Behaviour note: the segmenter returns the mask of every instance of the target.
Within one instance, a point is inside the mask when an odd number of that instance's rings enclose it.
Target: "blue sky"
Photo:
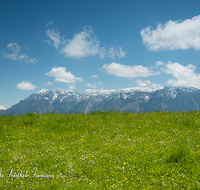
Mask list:
[[[8,108],[32,94],[37,92],[42,89],[73,89],[80,93],[88,89],[102,89],[106,90],[127,88],[134,87],[155,87],[167,85],[178,86],[189,86],[200,88],[200,0],[170,0],[166,1],[154,0],[142,0],[138,1],[130,0],[77,0],[69,1],[61,0],[57,1],[53,0],[44,1],[34,0],[8,0],[6,1],[0,1],[0,109]]]

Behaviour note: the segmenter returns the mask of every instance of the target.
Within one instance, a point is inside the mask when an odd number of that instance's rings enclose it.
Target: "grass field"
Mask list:
[[[40,114],[31,113],[19,116],[0,116],[0,189],[10,190],[23,189],[72,189],[76,190],[83,189],[146,189],[144,190],[153,189],[200,189],[200,112],[195,111],[193,112],[163,112],[141,113],[95,112],[88,114]]]

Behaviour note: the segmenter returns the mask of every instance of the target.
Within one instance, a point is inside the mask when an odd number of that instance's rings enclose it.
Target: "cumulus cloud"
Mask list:
[[[89,83],[86,84],[86,85],[91,88],[97,88],[96,85],[97,84],[93,84],[93,85]]]
[[[87,30],[86,26],[83,31],[79,33],[74,34],[73,38],[71,40],[69,39],[65,42],[65,46],[61,51],[61,53],[65,55],[65,57],[75,57],[79,58],[96,55],[99,51],[99,47],[100,43],[98,39],[93,34],[91,27],[90,26]]]
[[[9,43],[11,44],[7,44],[7,47],[12,51],[14,52],[9,54],[1,52],[3,57],[6,58],[17,61],[18,60],[23,60],[23,58],[26,62],[27,63],[33,63],[38,62],[38,60],[34,58],[32,59],[30,59],[27,55],[23,54],[21,54],[23,55],[19,54],[20,50],[20,46],[16,43]]]
[[[112,47],[108,49],[108,52],[105,47],[100,47],[100,43],[99,39],[95,36],[93,31],[91,27],[90,26],[88,27],[84,27],[82,31],[74,34],[73,38],[71,39],[64,39],[64,37],[61,38],[61,36],[58,29],[57,30],[53,29],[50,29],[46,30],[46,35],[51,39],[49,40],[45,40],[50,46],[52,41],[53,45],[56,49],[60,48],[60,53],[65,55],[64,56],[66,57],[75,58],[81,58],[90,56],[94,56],[98,54],[102,58],[106,56],[114,59],[117,55],[120,59],[121,58],[126,56],[126,54],[122,49],[120,46],[118,50]]]
[[[104,64],[102,67],[105,71],[107,73],[110,75],[114,75],[118,77],[122,77],[131,78],[143,77],[147,77],[156,75],[160,74],[159,72],[155,73],[151,70],[148,69],[148,68],[141,65],[135,66],[128,66],[117,63],[112,62],[111,64]]]
[[[0,105],[0,110],[6,110],[6,108],[5,107]]]
[[[200,15],[196,16],[191,19],[187,19],[181,22],[182,21],[173,21],[169,20],[166,24],[159,24],[155,30],[151,29],[151,25],[141,30],[141,35],[143,39],[143,43],[145,44],[147,48],[154,51],[161,50],[168,50],[183,49],[187,49],[191,48],[200,49]]]
[[[174,75],[172,76],[176,79],[171,79],[167,81],[167,83],[173,86],[188,86],[198,88],[200,88],[200,82],[199,84],[200,78],[200,74],[193,72],[197,69],[196,68],[194,65],[190,64],[188,66],[184,66],[178,63],[174,63],[170,62],[167,65],[166,63],[166,67],[164,71],[169,74]]]
[[[55,68],[52,68],[52,70],[44,75],[48,76],[56,78],[55,79],[55,81],[60,82],[67,83],[69,84],[69,88],[71,89],[76,87],[75,86],[74,84],[77,82],[83,82],[84,80],[80,77],[76,77],[70,72],[66,72],[66,68],[64,67],[59,67]]]
[[[16,87],[21,90],[34,90],[35,88],[39,88],[38,87],[34,85],[27,81],[22,81],[21,83],[17,84],[17,86]]]

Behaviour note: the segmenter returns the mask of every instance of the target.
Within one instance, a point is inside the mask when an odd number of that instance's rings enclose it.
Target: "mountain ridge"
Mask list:
[[[188,111],[199,110],[200,106],[200,90],[192,87],[187,87],[161,86],[163,87],[149,88],[146,87],[142,88],[137,87],[133,88],[125,88],[117,90],[109,90],[89,89],[80,94],[74,90],[69,90],[59,89],[55,90],[47,89],[42,89],[37,93],[32,94],[28,97],[4,111],[0,113],[2,115],[17,115],[24,114],[29,112],[44,113],[50,112],[61,113],[88,113],[94,111],[105,111],[112,110],[126,112],[137,112],[164,111]]]

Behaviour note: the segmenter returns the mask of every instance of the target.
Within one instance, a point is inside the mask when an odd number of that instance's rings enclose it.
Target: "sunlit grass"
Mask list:
[[[88,114],[55,114],[51,113],[42,115],[31,113],[19,116],[0,116],[0,189],[110,189],[200,189],[200,112],[193,112],[163,112],[141,113],[95,112]]]

